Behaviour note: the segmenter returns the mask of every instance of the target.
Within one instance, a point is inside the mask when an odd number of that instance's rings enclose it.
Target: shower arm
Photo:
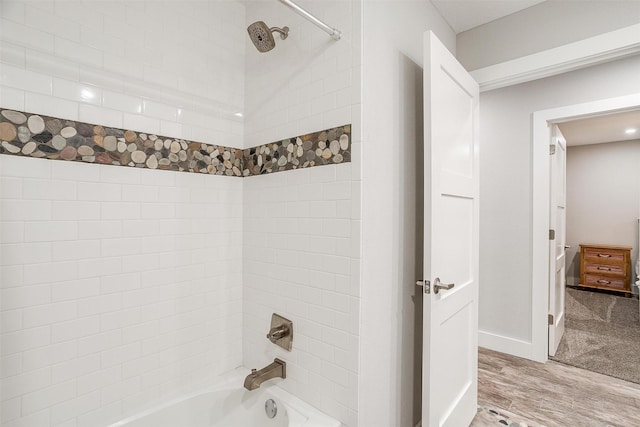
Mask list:
[[[341,39],[342,35],[341,31],[331,27],[311,14],[301,7],[294,3],[290,0],[279,0],[279,1],[293,10],[297,13],[311,22],[317,26],[325,32],[330,35],[332,39],[336,40],[336,41]]]

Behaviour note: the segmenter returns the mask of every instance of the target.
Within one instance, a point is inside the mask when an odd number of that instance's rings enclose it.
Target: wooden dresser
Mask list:
[[[631,264],[630,259],[631,247],[625,246],[606,245],[598,244],[580,244],[580,282],[579,286],[622,292],[630,297]]]

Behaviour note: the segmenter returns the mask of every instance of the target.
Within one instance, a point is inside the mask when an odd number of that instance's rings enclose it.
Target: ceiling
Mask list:
[[[545,0],[431,0],[432,3],[455,32],[456,34],[527,8],[544,1]]]
[[[640,110],[603,115],[561,123],[558,124],[561,131],[567,142],[567,146],[587,145],[628,140],[640,140]],[[638,130],[632,134],[625,133],[626,129],[634,128]]]

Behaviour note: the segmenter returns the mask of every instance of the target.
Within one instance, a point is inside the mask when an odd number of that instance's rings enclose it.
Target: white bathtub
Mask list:
[[[204,390],[170,401],[110,425],[109,427],[340,427],[340,422],[326,415],[292,395],[274,385],[274,380],[269,381],[256,390],[248,391],[243,388],[244,375],[238,373],[222,383]],[[270,398],[276,403],[277,413],[272,419],[268,417],[265,410],[265,404]]]

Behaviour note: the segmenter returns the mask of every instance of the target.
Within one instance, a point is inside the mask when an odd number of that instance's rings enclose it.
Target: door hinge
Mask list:
[[[550,144],[549,147],[549,153],[550,155],[554,155],[556,152],[556,145],[554,144]]]
[[[425,294],[430,294],[430,281],[428,280],[418,280],[417,282],[416,280],[416,285],[422,287]]]
[[[555,240],[555,230],[551,229],[549,231],[549,240]]]
[[[554,323],[554,315],[552,314],[548,314],[548,325],[553,325]]]

